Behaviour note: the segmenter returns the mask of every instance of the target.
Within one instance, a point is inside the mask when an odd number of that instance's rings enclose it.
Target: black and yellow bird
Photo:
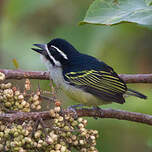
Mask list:
[[[50,73],[50,77],[58,87],[59,87],[70,97],[76,101],[84,105],[91,106],[96,106],[109,103],[114,102],[122,104],[125,102],[124,95],[132,95],[144,99],[148,98],[146,96],[136,91],[127,88],[126,84],[117,74],[112,68],[103,62],[91,56],[78,52],[71,44],[66,41],[62,39],[54,39],[46,44],[35,44],[33,45],[39,48],[31,48],[35,51],[41,54],[41,57],[46,65]]]

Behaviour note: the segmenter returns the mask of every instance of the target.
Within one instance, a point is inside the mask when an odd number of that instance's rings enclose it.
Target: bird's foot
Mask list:
[[[76,109],[80,107],[83,107],[85,105],[79,104],[77,105],[73,105],[68,107],[67,110],[67,111],[75,113],[74,114],[74,119],[77,119],[78,117]]]
[[[101,110],[101,108],[97,106],[93,106],[93,110]]]
[[[98,111],[102,110],[101,109],[100,107],[96,106],[95,106],[91,109]],[[93,118],[97,120],[99,118],[95,117]]]

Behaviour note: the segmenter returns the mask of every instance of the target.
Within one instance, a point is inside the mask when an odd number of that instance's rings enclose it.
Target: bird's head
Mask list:
[[[66,41],[62,39],[57,39],[59,38],[55,39],[54,39],[49,42],[50,43],[44,44],[35,44],[33,45],[39,48],[33,48],[31,49],[39,53],[48,61],[49,61],[50,64],[52,64],[52,66],[56,66],[60,67],[65,66],[71,63],[74,58],[80,54],[71,44]]]

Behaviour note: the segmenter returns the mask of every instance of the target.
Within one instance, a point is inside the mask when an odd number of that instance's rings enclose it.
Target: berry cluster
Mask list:
[[[21,120],[17,122],[6,122],[0,121],[0,151],[11,152],[70,152],[75,151],[82,152],[99,152],[96,148],[96,140],[98,137],[98,130],[91,130],[86,128],[87,124],[87,120],[80,118],[76,120],[68,113],[64,113],[61,109],[60,105],[56,105],[53,109],[50,109],[49,113],[50,119],[44,120],[29,120],[23,121]],[[14,89],[11,83],[2,83],[6,76],[0,73],[0,107],[1,113],[5,113],[7,108],[7,110],[29,112],[33,109],[39,110],[40,101],[39,100],[39,95],[38,93],[29,97],[27,101],[26,94],[22,93],[18,90]],[[26,82],[26,88],[30,88]],[[28,83],[29,85],[29,80]]]
[[[29,90],[30,85],[26,82],[29,82],[28,78],[25,83],[25,87],[24,92],[22,92],[15,87],[14,88],[10,82],[6,83],[1,83],[1,82],[5,80],[5,75],[2,73],[0,73],[0,104],[1,104],[0,109],[1,112],[5,112],[9,110],[15,111],[30,112],[32,110],[40,110],[41,108],[40,102],[40,98],[39,96],[40,94],[38,90],[35,94],[27,94],[27,92],[25,91]]]
[[[55,107],[55,108],[50,110],[50,116],[55,119],[53,119],[53,129],[54,127],[53,136],[51,137],[56,137],[58,138],[51,138],[50,141],[51,143],[55,143],[57,141],[59,147],[66,146],[68,150],[66,151],[69,152],[73,152],[69,149],[73,148],[78,150],[76,151],[85,152],[97,152],[97,149],[95,148],[96,144],[96,140],[98,137],[98,131],[96,130],[92,130],[86,129],[87,121],[86,119],[80,118],[79,118],[76,120],[68,114],[67,114],[63,116],[60,113],[60,107]],[[56,148],[55,150],[51,152],[55,152]],[[54,147],[56,147],[55,145]],[[59,150],[58,152],[60,152]]]

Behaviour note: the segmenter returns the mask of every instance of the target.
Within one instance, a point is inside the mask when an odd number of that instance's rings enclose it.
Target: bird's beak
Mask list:
[[[35,46],[41,49],[34,48],[30,48],[33,50],[41,54],[45,54],[44,53],[46,49],[46,44],[32,44]]]

